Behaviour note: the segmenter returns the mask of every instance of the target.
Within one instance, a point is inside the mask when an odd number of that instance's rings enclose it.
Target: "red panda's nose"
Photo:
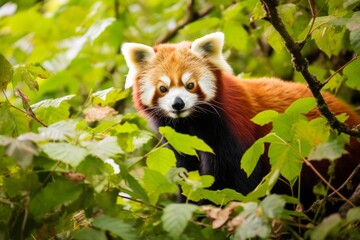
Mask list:
[[[172,103],[172,108],[177,111],[181,111],[185,106],[185,104],[183,100],[179,97],[176,97],[173,104]]]

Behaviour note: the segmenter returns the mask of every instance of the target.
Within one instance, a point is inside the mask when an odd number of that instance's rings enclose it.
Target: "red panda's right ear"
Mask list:
[[[146,45],[135,43],[124,43],[121,48],[121,51],[125,58],[125,60],[129,68],[129,72],[127,76],[125,84],[125,88],[128,88],[132,86],[139,72],[145,64],[153,59],[155,55],[155,52],[152,47],[150,47]]]

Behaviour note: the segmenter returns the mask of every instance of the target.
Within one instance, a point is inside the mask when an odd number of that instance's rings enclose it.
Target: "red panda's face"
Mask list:
[[[152,110],[158,114],[165,115],[172,118],[180,118],[189,116],[195,111],[201,111],[200,104],[206,104],[214,98],[216,93],[216,77],[214,73],[216,69],[220,70],[231,71],[231,69],[222,56],[223,33],[213,33],[196,40],[192,43],[185,42],[177,44],[163,44],[152,48],[145,45],[133,43],[127,43],[122,46],[122,50],[129,68],[129,72],[126,82],[126,88],[135,83],[137,84],[139,99],[144,106]]]

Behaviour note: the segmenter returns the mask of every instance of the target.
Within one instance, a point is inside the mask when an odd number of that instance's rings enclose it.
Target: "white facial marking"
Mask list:
[[[185,72],[182,76],[182,78],[181,79],[183,84],[186,85],[186,84],[190,78],[192,74],[193,73],[187,72]]]
[[[152,106],[152,102],[155,92],[155,87],[152,83],[150,79],[144,79],[144,78],[140,80],[140,84],[139,89],[141,94],[140,95],[140,99],[143,104],[147,106]]]
[[[185,117],[189,115],[193,109],[193,108],[196,103],[198,98],[197,95],[189,92],[184,88],[171,88],[167,94],[159,99],[158,101],[159,105],[159,107],[163,109],[170,117],[175,118]],[[177,97],[181,98],[185,105],[182,111],[181,112],[177,112],[171,107],[174,103],[176,97]]]
[[[216,80],[214,75],[210,74],[205,74],[201,76],[198,82],[199,85],[205,95],[205,100],[210,100],[215,97],[216,91]]]
[[[171,81],[169,77],[165,75],[163,76],[161,76],[160,79],[162,81],[168,86],[170,86]]]

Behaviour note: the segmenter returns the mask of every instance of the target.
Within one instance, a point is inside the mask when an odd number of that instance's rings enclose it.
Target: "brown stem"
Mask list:
[[[360,57],[357,55],[355,55],[351,60],[346,63],[337,70],[328,78],[322,83],[322,87],[324,87],[333,77],[347,66],[350,64],[354,61],[358,59]]]
[[[279,16],[276,7],[276,1],[270,0],[261,0],[264,9],[266,13],[265,20],[269,21],[282,37],[284,39],[286,47],[292,56],[292,60],[294,65],[295,70],[301,72],[304,78],[307,82],[310,89],[317,102],[317,108],[322,115],[326,118],[329,124],[332,129],[336,129],[339,133],[343,132],[344,133],[354,137],[360,137],[360,126],[354,126],[350,129],[346,124],[339,121],[330,110],[327,105],[320,91],[322,87],[322,83],[315,76],[309,72],[308,67],[308,62],[302,54],[301,51],[301,45],[295,42],[286,29],[285,26]]]
[[[305,159],[304,158],[304,163],[309,167],[310,167],[313,172],[319,177],[321,181],[327,185],[330,189],[349,205],[354,207],[353,203],[351,202],[336,189],[323,177],[311,163],[311,162]]]
[[[119,197],[130,200],[131,201],[139,203],[145,205],[149,206],[158,210],[163,210],[163,208],[155,205],[151,205],[144,202],[140,200],[130,197],[129,197],[122,195],[119,194]]]
[[[360,169],[360,163],[353,171],[341,186],[337,188],[337,192],[338,192],[345,187],[348,183],[356,174]],[[332,196],[337,193],[334,192],[330,194],[329,193],[328,197],[334,197]]]
[[[25,111],[17,107],[12,104],[11,103],[8,98],[3,88],[1,88],[1,89],[6,100],[10,106],[11,107],[15,109],[32,118],[41,124],[42,126],[47,127],[48,127],[43,121],[38,118],[37,117],[31,109],[30,107],[29,110],[30,111]]]

